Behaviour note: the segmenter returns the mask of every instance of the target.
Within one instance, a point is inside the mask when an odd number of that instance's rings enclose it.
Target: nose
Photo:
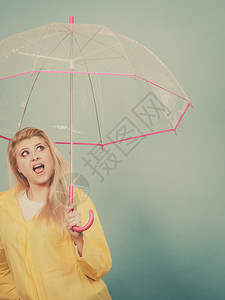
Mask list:
[[[32,161],[34,161],[38,160],[37,154],[36,156],[35,154],[32,158]]]
[[[32,154],[31,160],[34,161],[38,160],[39,158],[38,153],[34,152]]]

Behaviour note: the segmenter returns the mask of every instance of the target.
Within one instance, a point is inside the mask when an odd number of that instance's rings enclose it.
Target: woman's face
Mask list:
[[[52,175],[54,171],[54,161],[50,149],[41,137],[35,136],[31,138],[23,140],[16,145],[16,152],[17,168],[18,172],[22,173],[27,179],[30,185],[48,186]]]

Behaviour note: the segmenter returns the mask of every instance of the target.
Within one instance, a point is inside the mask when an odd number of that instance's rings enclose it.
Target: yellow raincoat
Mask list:
[[[63,239],[58,232],[54,221],[50,219],[50,224],[47,229],[46,222],[36,223],[36,216],[25,222],[23,218],[21,210],[15,196],[16,187],[6,192],[0,193],[0,300],[14,299],[33,300],[106,300],[111,299],[107,288],[101,277],[108,272],[111,266],[111,255],[95,208],[90,198],[89,198],[82,204],[78,206],[77,210],[80,211],[82,224],[87,224],[89,209],[93,209],[95,217],[94,223],[90,229],[83,233],[84,237],[84,244],[82,257],[77,257],[75,246],[68,232]]]

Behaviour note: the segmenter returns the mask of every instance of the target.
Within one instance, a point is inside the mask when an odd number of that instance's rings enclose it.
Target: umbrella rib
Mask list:
[[[20,123],[19,124],[19,130],[21,129],[24,117],[29,103],[31,96],[32,93],[35,85],[40,74],[40,72],[38,72],[36,77],[33,83],[27,99],[24,109],[21,119]],[[52,52],[58,47],[60,43],[59,43],[55,48],[51,50],[50,54],[50,56]],[[47,58],[54,59],[56,58],[48,57],[44,57]],[[42,69],[45,63],[44,61],[41,68]],[[64,40],[68,35],[68,34],[62,39]],[[59,60],[61,59],[57,59],[55,60]]]
[[[39,41],[39,48],[37,52],[36,51],[36,56],[33,67],[33,72],[35,70],[37,62],[37,57],[41,46]],[[44,29],[39,40],[40,42],[42,39],[42,38],[49,27],[50,26],[52,25],[50,24],[46,26],[45,29],[45,31]]]
[[[20,123],[19,124],[19,129],[17,130],[21,130],[22,125],[23,121],[27,108],[28,104],[30,100],[31,96],[33,90],[39,75],[40,75],[40,72],[38,72],[35,79],[33,83],[27,99],[23,112]]]
[[[68,59],[70,59],[70,57],[69,53],[68,53],[66,48],[63,42],[63,41],[65,38],[65,36],[63,40],[61,39],[59,34],[54,25],[54,29],[60,41],[60,42],[64,49],[67,55]]]
[[[101,29],[100,27],[99,30],[93,35],[91,39],[86,35],[84,34],[79,33],[81,32],[76,32],[76,34],[86,38],[90,40],[89,41],[93,40],[95,42],[104,46],[105,48],[106,46],[106,44],[102,42],[95,39],[94,38],[95,35],[101,31],[103,27],[106,28],[108,27],[101,25],[100,25]],[[115,53],[119,53],[115,50],[114,48]]]
[[[34,72],[37,62],[38,52],[37,51],[35,61],[33,66],[33,70]],[[48,27],[52,25],[51,23],[50,25],[46,26],[45,30],[43,31],[41,36],[40,40],[42,40],[42,38],[44,35]],[[60,41],[57,46],[52,50],[50,50],[50,53],[54,53],[52,52],[60,45]],[[67,34],[66,35],[63,40],[69,35],[69,33]],[[40,44],[39,47],[40,49]]]
[[[104,46],[106,48],[103,48],[99,50],[88,54],[88,56],[98,53],[102,51],[105,51],[107,49],[113,48],[113,47],[118,44],[116,44],[106,47],[107,46],[103,43],[93,38],[101,31],[102,28],[99,28],[94,34],[91,38],[90,38],[83,34],[83,35],[79,33],[77,33],[81,36],[88,38],[88,40],[86,44],[81,48],[80,47],[80,51],[76,54],[75,55],[73,59],[75,60],[76,58],[81,52],[91,41],[95,41],[95,42]],[[86,56],[82,54],[83,58],[87,57],[87,54]],[[114,48],[113,50],[117,53],[117,50],[116,52]],[[121,59],[124,56],[120,56]],[[115,57],[111,57],[108,59],[110,59]],[[75,40],[75,37],[73,34],[74,38]]]
[[[63,59],[58,58],[54,58],[51,56],[49,57],[44,57],[47,58],[54,59],[60,61],[60,60],[66,62],[64,61],[68,61]],[[60,44],[61,43],[59,43],[55,46],[56,47],[51,50],[49,55],[51,55]],[[68,37],[69,33],[67,33],[62,40],[63,42],[64,40],[65,39]],[[44,62],[41,69],[42,69],[45,63],[46,62]]]
[[[23,36],[19,36],[19,38],[24,40],[36,46],[39,46],[39,49],[41,49],[52,52],[60,45],[60,43],[62,44],[64,48],[63,40],[67,37],[69,33],[68,32],[65,36],[53,50],[51,50],[45,47],[42,46],[44,45],[41,45],[25,38]],[[41,58],[54,59],[60,61],[67,61],[67,60],[60,58],[55,57],[41,56],[40,54],[24,53],[26,52],[17,51],[18,54],[27,55],[33,56]],[[54,30],[56,31],[56,34],[50,34],[52,35],[45,37],[47,38],[56,36],[57,32],[54,28]],[[68,55],[67,51],[65,50],[67,54]],[[59,38],[60,40],[60,37]],[[68,57],[69,59],[69,56]]]
[[[50,56],[46,56],[38,54],[27,53],[23,52],[16,52],[19,54],[23,55],[32,56],[40,58],[51,59],[51,60],[62,61],[67,62],[68,60],[63,59],[55,57]]]
[[[73,33],[73,37],[77,44],[79,49],[79,52],[76,54],[75,55],[73,59],[75,60],[76,56],[78,56],[80,51],[80,53],[81,53],[83,57],[84,57],[82,53],[82,50],[90,43],[100,30],[101,29],[98,29],[91,38],[89,38],[85,45],[84,44],[82,48],[80,48],[77,40],[78,39],[76,39],[74,34]]]
[[[68,62],[68,60],[56,57],[50,56],[46,56],[38,54],[27,53],[23,52],[16,52],[23,55],[32,56],[38,57],[41,58],[50,59],[58,61]],[[60,45],[60,41],[55,47],[54,49],[50,50],[51,51],[49,55],[51,55],[51,53],[53,53],[56,48]],[[63,38],[62,42],[65,38],[67,38],[68,34]],[[40,69],[41,71],[43,67],[43,66],[45,63],[45,61]],[[43,49],[48,50],[49,50],[49,49],[42,47]]]
[[[99,116],[96,102],[94,90],[90,74],[88,74],[88,76],[91,86],[91,88],[93,96],[94,103],[96,114],[97,121],[99,134],[100,139],[100,143],[103,145],[101,130],[100,125]]]
[[[96,114],[98,129],[100,141],[101,145],[103,145],[102,136],[101,131],[99,118],[97,106],[96,101],[94,90],[92,82],[90,75],[89,73],[88,76],[92,92],[94,103],[95,110]],[[75,40],[77,44],[77,45],[80,50],[81,55],[82,53],[82,49],[81,49],[79,44],[77,40],[73,34],[74,41]],[[87,64],[85,58],[84,61],[86,66],[87,72],[89,72]]]
[[[26,37],[20,36],[19,37],[19,38],[24,40],[33,45],[38,46],[41,48],[45,50],[50,50],[48,48],[44,47],[43,46],[38,44],[38,43],[35,42],[25,38]],[[19,53],[18,51],[17,53]]]
[[[46,56],[38,54],[29,53],[23,52],[19,52],[19,51],[16,53],[23,55],[31,56],[41,58],[49,59],[58,61],[67,62],[68,60],[56,57],[50,56]],[[122,56],[118,56],[118,57],[99,58],[93,59],[95,58],[85,59],[88,60],[105,60],[114,59],[118,59],[122,58]],[[92,55],[97,53],[103,51],[102,48],[101,50],[94,52],[90,54],[87,55]],[[74,61],[76,62],[80,60],[82,60],[82,58],[78,59]],[[104,49],[108,49],[110,48],[114,46],[112,46]],[[83,56],[83,58],[87,58],[87,56]],[[58,47],[60,43],[56,46]],[[53,50],[52,51],[53,53]]]
[[[109,28],[109,29],[116,39],[120,45],[121,48],[123,52],[126,59],[127,59],[128,63],[129,64],[131,69],[133,72],[134,75],[135,73],[134,69],[128,57],[126,52],[123,47],[117,35],[114,31]]]
[[[86,55],[83,55],[83,58],[87,58],[87,57],[97,53],[99,53],[103,51],[107,50],[114,47],[114,46],[118,44],[114,44],[114,45],[109,46],[93,52]],[[115,58],[113,57],[109,57],[108,59]],[[123,58],[123,56],[119,56],[121,57],[117,57],[119,58]],[[76,58],[75,56],[74,59]]]
[[[151,84],[147,82],[147,84],[149,87],[152,93],[153,92],[155,96],[155,97],[157,100],[158,104],[159,104],[164,115],[169,123],[172,129],[173,127],[173,126],[168,115],[165,110],[161,103],[158,99],[158,98],[154,92],[153,91],[150,85]]]

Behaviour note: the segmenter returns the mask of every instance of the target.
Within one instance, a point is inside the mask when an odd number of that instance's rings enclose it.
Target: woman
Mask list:
[[[49,138],[43,131],[36,128],[28,127],[16,133],[14,137],[9,141],[8,150],[8,158],[12,171],[16,178],[18,184],[9,191],[0,194],[0,299],[43,300],[106,300],[111,299],[107,288],[101,277],[108,272],[111,266],[111,258],[109,249],[94,206],[91,200],[87,197],[85,203],[79,203],[79,196],[83,192],[75,188],[74,197],[74,202],[80,204],[71,211],[66,205],[68,201],[67,186],[63,179],[69,168],[68,163]],[[87,223],[89,208],[94,211],[95,219],[92,227],[82,234],[72,230],[72,226],[80,226]]]

